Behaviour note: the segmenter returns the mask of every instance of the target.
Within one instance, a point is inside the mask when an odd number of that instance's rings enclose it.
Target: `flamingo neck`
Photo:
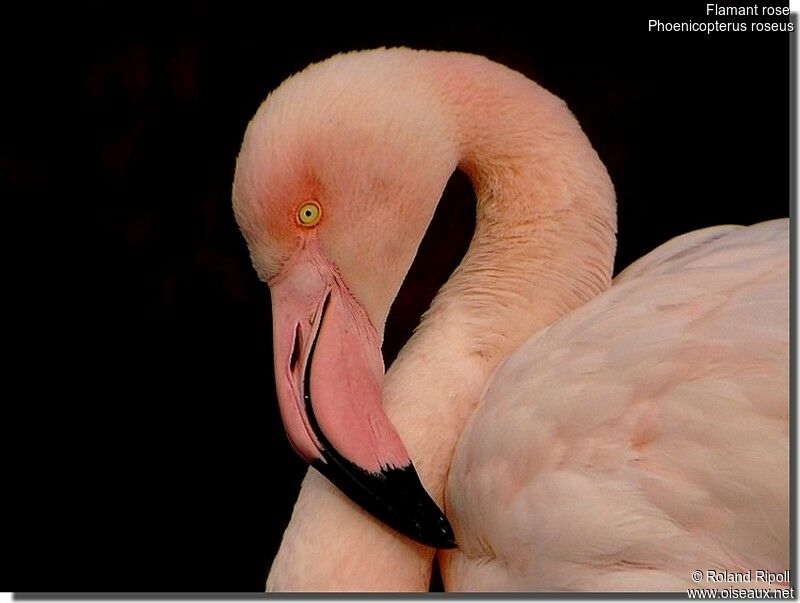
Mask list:
[[[386,374],[383,390],[386,412],[401,437],[428,492],[442,505],[449,466],[460,434],[477,404],[486,382],[499,363],[531,335],[610,286],[615,245],[615,207],[613,187],[605,169],[574,117],[559,99],[516,72],[472,55],[440,53],[424,55],[424,76],[448,108],[459,149],[459,167],[470,177],[477,195],[476,231],[463,261],[437,295],[417,330]],[[274,564],[267,588],[321,590],[428,590],[434,551],[395,533],[366,514],[314,471],[309,471],[283,543],[292,542],[291,550],[283,546]],[[322,566],[317,563],[328,556],[330,561]]]
[[[452,118],[460,148],[460,168],[470,177],[477,196],[476,230],[464,259],[437,295],[414,334],[386,375],[384,396],[387,413],[396,426],[428,490],[441,504],[447,475],[455,444],[487,381],[497,365],[530,336],[609,287],[612,277],[616,223],[614,190],[607,171],[565,103],[519,73],[469,55],[438,54],[433,76]]]

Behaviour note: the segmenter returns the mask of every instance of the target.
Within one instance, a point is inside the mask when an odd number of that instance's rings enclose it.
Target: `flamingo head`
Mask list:
[[[403,442],[383,411],[382,392],[384,369],[380,348],[386,316],[419,245],[448,177],[457,164],[457,146],[448,126],[449,121],[434,93],[408,77],[417,54],[403,49],[340,55],[304,70],[273,91],[248,125],[237,162],[233,191],[234,211],[259,276],[269,285],[272,300],[275,376],[281,416],[292,447],[356,503],[393,528],[418,542],[443,549],[455,547],[452,527],[422,485]]]

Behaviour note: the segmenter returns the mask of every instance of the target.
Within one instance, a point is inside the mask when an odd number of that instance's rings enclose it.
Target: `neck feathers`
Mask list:
[[[429,55],[428,75],[449,111],[459,148],[459,167],[471,178],[477,197],[476,229],[466,257],[439,292],[422,323],[387,374],[385,384],[386,411],[399,430],[426,485],[440,502],[453,448],[487,380],[499,363],[534,333],[609,287],[613,268],[616,222],[614,189],[606,170],[577,122],[562,101],[522,75],[477,56],[445,53]]]
[[[462,148],[460,167],[472,180],[478,202],[476,230],[469,252],[434,306],[456,297],[478,316],[486,316],[477,335],[476,353],[503,357],[533,333],[610,286],[615,248],[616,215],[614,190],[607,171],[565,103],[520,74],[482,58],[465,55],[440,55],[443,63],[441,83],[442,92],[455,117]]]

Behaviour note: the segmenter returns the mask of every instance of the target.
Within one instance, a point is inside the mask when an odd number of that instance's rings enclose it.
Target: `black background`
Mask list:
[[[647,19],[704,20],[705,2],[591,8],[565,3],[562,10],[495,5],[433,14],[430,7],[397,5],[368,9],[282,7],[195,3],[159,7],[133,3],[111,9],[95,3],[61,10],[39,5],[23,14],[5,13],[2,26],[3,108],[0,124],[0,176],[7,186],[7,273],[15,277],[11,297],[23,307],[8,314],[13,332],[7,405],[21,414],[6,426],[17,437],[6,460],[21,478],[11,522],[21,535],[13,574],[4,586],[10,590],[261,591],[305,469],[285,440],[273,394],[269,292],[256,278],[230,210],[230,185],[241,134],[263,97],[284,78],[311,62],[344,50],[396,45],[477,52],[520,70],[568,101],[610,171],[619,198],[619,269],[676,234],[716,223],[749,223],[789,215],[789,39],[785,33],[647,33]],[[464,177],[454,177],[390,318],[385,353],[389,363],[466,248],[473,224],[474,197]]]

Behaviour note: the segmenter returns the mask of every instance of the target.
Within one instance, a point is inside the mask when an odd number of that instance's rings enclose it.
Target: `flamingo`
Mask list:
[[[787,570],[788,564],[788,220],[777,220],[748,227],[718,226],[676,237],[636,262],[612,280],[616,225],[614,190],[606,169],[563,101],[517,72],[476,55],[395,48],[341,54],[307,68],[274,89],[248,125],[237,162],[233,188],[234,212],[259,277],[269,285],[272,298],[275,378],[281,415],[293,449],[311,464],[267,581],[268,590],[427,591],[436,554],[446,590],[611,591],[674,591],[700,586],[691,571]],[[470,248],[385,376],[380,349],[386,317],[451,173],[459,168],[471,179],[477,198],[476,226]]]

